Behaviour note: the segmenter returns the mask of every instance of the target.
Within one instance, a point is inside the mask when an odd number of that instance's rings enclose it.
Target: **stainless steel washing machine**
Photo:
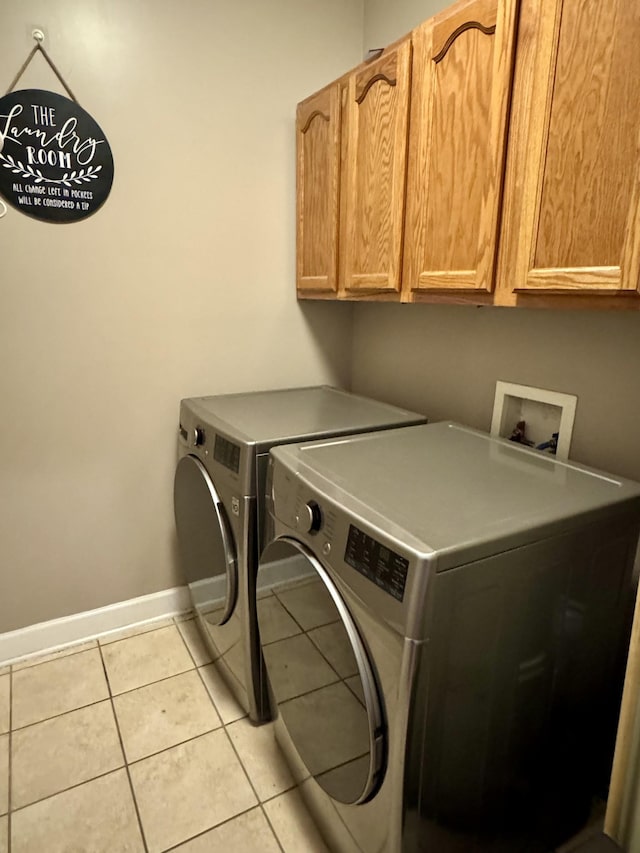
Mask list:
[[[269,448],[286,442],[359,433],[424,422],[425,416],[329,387],[314,387],[183,399],[180,410],[179,456],[174,485],[174,506],[181,562],[203,636],[211,649],[216,665],[255,724],[271,718],[264,680],[256,623],[256,607],[270,611],[268,587],[297,569],[287,564],[273,563],[270,573],[264,571],[260,606],[256,602],[256,575],[265,519],[264,504],[265,479]]]
[[[440,423],[333,441],[273,448],[268,481],[268,502],[273,518],[273,539],[262,555],[265,568],[273,552],[307,568],[307,579],[275,588],[272,609],[259,623],[265,663],[278,716],[275,733],[332,853],[549,853],[585,823],[593,796],[607,790],[632,604],[632,572],[640,524],[640,486],[454,424]],[[289,620],[287,637],[274,640],[270,635],[278,604],[280,620]]]

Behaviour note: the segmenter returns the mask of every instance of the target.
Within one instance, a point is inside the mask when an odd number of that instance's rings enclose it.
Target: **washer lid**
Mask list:
[[[235,605],[237,590],[237,571],[236,550],[224,506],[205,467],[195,456],[187,455],[180,460],[177,466],[174,482],[174,508],[182,568],[190,589],[194,605],[201,614],[215,614],[216,624],[222,624],[227,621]]]
[[[355,623],[343,599],[322,565],[304,545],[287,537],[275,539],[265,550],[262,560],[265,564],[276,557],[296,560],[303,579],[275,589],[273,598],[258,602],[258,617],[265,663],[272,691],[288,733],[302,761],[321,787],[335,800],[345,803],[360,803],[371,797],[380,784],[384,770],[386,746],[382,705],[372,665]],[[275,609],[295,623],[296,633],[283,639],[274,640],[273,627],[276,616]]]

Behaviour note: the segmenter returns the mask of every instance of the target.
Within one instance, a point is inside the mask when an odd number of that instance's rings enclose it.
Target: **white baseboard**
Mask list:
[[[119,629],[172,616],[189,610],[191,605],[188,587],[182,586],[139,597],[100,608],[33,625],[0,635],[0,666],[33,654],[59,649]]]
[[[181,586],[53,620],[36,624],[11,632],[0,634],[0,666],[43,652],[54,651],[123,628],[130,627],[183,613],[191,609],[191,599],[188,587]],[[294,579],[306,577],[313,569],[305,562],[295,557],[275,561],[263,567],[258,577],[260,590],[275,588]],[[203,589],[197,592],[206,598],[217,599],[224,594],[224,580],[217,578],[203,582]]]

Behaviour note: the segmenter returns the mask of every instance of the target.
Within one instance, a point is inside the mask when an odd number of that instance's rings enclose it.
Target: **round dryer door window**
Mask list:
[[[384,762],[384,740],[382,707],[373,669],[356,625],[342,596],[322,565],[305,546],[293,539],[282,537],[271,543],[263,552],[262,563],[285,556],[296,569],[296,580],[274,588],[272,595],[258,601],[258,619],[264,659],[272,693],[294,747],[311,775],[334,800],[345,803],[361,803],[373,795],[381,780]],[[286,623],[288,627],[284,638],[275,628]]]
[[[182,569],[189,586],[194,606],[212,624],[222,624],[227,621],[233,610],[236,601],[237,575],[236,553],[227,515],[212,480],[203,464],[195,456],[187,455],[180,460],[177,466],[174,483],[174,507]]]

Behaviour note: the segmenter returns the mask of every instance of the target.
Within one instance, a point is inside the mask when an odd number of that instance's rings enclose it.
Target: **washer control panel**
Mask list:
[[[295,532],[295,538],[309,547],[316,557],[324,561],[325,567],[342,579],[364,601],[371,601],[395,627],[404,625],[407,614],[406,590],[410,587],[413,562],[411,554],[396,549],[382,534],[377,538],[375,530],[356,523],[359,517],[350,512],[331,495],[325,494],[300,479],[276,458],[272,457],[269,470],[268,497],[277,535],[290,535]]]
[[[349,530],[344,560],[349,565],[399,601],[403,600],[409,565],[409,561],[351,524]]]

